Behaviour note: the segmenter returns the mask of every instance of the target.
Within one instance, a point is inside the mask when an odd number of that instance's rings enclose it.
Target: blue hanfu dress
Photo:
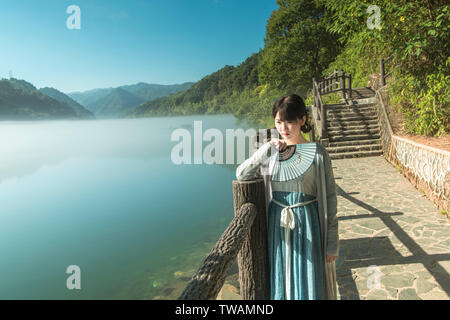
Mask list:
[[[338,255],[337,221],[335,217],[336,197],[334,179],[331,168],[331,162],[325,148],[316,142],[299,144],[295,146],[296,152],[301,154],[301,160],[291,164],[296,167],[296,178],[286,181],[280,178],[279,166],[274,164],[278,158],[278,153],[273,154],[269,159],[266,154],[270,147],[267,141],[255,154],[240,165],[237,170],[237,180],[249,180],[265,176],[266,189],[271,195],[266,197],[267,203],[268,249],[270,267],[270,295],[272,300],[311,300],[336,299],[335,267],[334,263],[326,263],[325,254]],[[267,172],[264,172],[264,163],[273,163],[265,167]],[[329,217],[326,211],[335,215]],[[294,157],[285,161],[294,161]]]

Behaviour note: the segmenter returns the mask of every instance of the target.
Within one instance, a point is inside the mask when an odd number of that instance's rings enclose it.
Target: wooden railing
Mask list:
[[[322,96],[333,93],[341,92],[343,99],[352,99],[352,79],[351,74],[346,74],[342,69],[339,71],[335,69],[334,72],[324,78],[320,79],[313,78],[313,88],[314,102],[313,106],[314,110],[312,111],[314,122],[317,128],[319,139],[324,139],[328,138],[327,126],[326,107],[322,100]]]
[[[391,56],[385,59],[381,58],[380,61],[380,75],[381,73],[380,81],[381,86],[385,86],[386,84],[386,80],[393,72],[398,66],[398,65],[393,66],[391,70],[387,74],[386,71],[386,67],[389,62],[392,62],[393,55],[391,55]]]
[[[319,138],[325,138],[327,137],[326,118],[326,111],[325,106],[322,101],[319,84],[317,82],[315,78],[313,78],[313,91],[314,101],[313,106],[314,110],[313,111],[313,115],[314,121],[316,125]]]
[[[352,97],[352,78],[351,74],[346,74],[342,69],[339,71],[335,69],[332,73],[321,79],[316,79],[316,81],[320,95],[324,95],[337,92],[341,92],[342,98],[345,99]]]
[[[206,258],[178,298],[180,300],[207,300],[216,299],[218,294],[222,287],[229,269],[237,257],[238,261],[240,288],[240,295],[245,300],[270,300],[270,275],[269,267],[265,193],[263,178],[250,181],[233,181],[234,208],[235,216],[215,246]]]

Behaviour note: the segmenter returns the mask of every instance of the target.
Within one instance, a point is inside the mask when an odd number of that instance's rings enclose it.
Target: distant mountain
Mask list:
[[[68,95],[79,103],[83,105],[90,111],[94,113],[98,117],[121,117],[121,114],[143,103],[189,89],[195,83],[189,82],[181,84],[170,85],[148,84],[143,82],[132,85],[126,85],[115,88],[96,89],[83,92],[79,92],[69,93]]]
[[[56,100],[66,104],[74,110],[75,110],[76,114],[81,118],[93,119],[94,117],[93,113],[88,110],[71,98],[65,94],[53,88],[46,87],[44,88],[39,89],[40,92]]]
[[[195,82],[188,82],[181,84],[169,85],[149,84],[140,82],[134,85],[128,85],[119,87],[147,101],[153,100],[162,97],[167,96],[171,94],[189,89]]]
[[[122,112],[134,107],[144,102],[145,100],[125,90],[120,88],[116,88],[111,91],[108,95],[100,99],[87,107],[94,112],[97,118],[103,118],[118,117]]]
[[[13,79],[2,79],[0,82],[0,120],[38,120],[61,119],[80,119],[75,110],[65,103],[59,101],[50,97],[39,91],[30,83],[23,80]]]
[[[94,111],[89,108],[89,106],[94,104],[95,102],[108,95],[115,88],[103,88],[99,89],[94,89],[82,92],[77,92],[67,93],[68,96],[73,99],[80,104],[84,106],[90,111],[92,112]]]
[[[132,109],[123,115],[130,118],[141,117],[200,114],[206,114],[229,113],[239,114],[253,108],[252,103],[246,100],[244,104],[238,101],[234,98],[246,91],[249,97],[254,94],[259,85],[258,76],[258,70],[257,66],[259,53],[254,53],[237,67],[227,65],[217,71],[206,76],[186,90],[153,100]]]

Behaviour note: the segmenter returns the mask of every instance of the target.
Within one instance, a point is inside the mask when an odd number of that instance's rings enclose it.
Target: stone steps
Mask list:
[[[359,134],[355,135],[340,135],[330,136],[329,138],[329,142],[348,141],[364,140],[365,139],[369,140],[370,139],[380,139],[380,134]]]
[[[350,104],[340,103],[342,104],[337,104],[332,106],[328,106],[327,104],[327,110],[333,110],[331,111],[340,110],[357,110],[363,108],[374,108],[373,104],[369,103],[361,104]]]
[[[355,114],[351,113],[353,114],[348,114],[340,116],[336,116],[336,115],[327,117],[327,122],[330,123],[342,123],[350,121],[360,121],[377,120],[378,117],[376,113],[369,115],[363,115]]]
[[[358,151],[354,152],[334,153],[330,153],[329,155],[332,160],[338,159],[351,158],[371,157],[376,156],[382,156],[384,151],[380,150],[378,151]]]
[[[341,118],[346,117],[365,116],[377,116],[377,114],[376,110],[370,109],[361,109],[359,110],[354,110],[356,111],[351,110],[347,111],[346,110],[338,111],[328,111],[327,114],[327,119]]]
[[[327,106],[327,127],[329,136],[328,143],[326,148],[329,154],[331,159],[340,159],[360,157],[380,156],[383,154],[379,128],[377,111],[373,103],[367,103],[367,100],[357,100],[350,104],[335,104],[331,106]]]
[[[363,88],[352,88],[352,99],[361,99],[373,97],[375,95],[375,91],[372,90],[372,89],[365,87]]]
[[[342,146],[328,147],[327,150],[330,155],[333,154],[337,154],[350,152],[365,151],[381,151],[382,147],[380,143],[376,144],[369,144],[365,145],[365,144],[358,145]]]
[[[352,89],[352,98],[342,99],[340,103],[326,105],[328,139],[324,141],[327,151],[332,159],[338,159],[360,157],[379,156],[383,154],[378,119],[375,96],[375,92],[371,89],[367,88],[356,88]]]
[[[376,99],[374,95],[370,97],[355,99],[353,96],[351,100],[350,98],[340,100],[342,104],[352,105],[365,104],[372,104],[376,103]]]
[[[374,145],[379,144],[381,147],[381,140],[379,139],[369,139],[365,140],[354,140],[344,141],[330,142],[327,148],[328,151],[328,147],[330,148],[346,146],[350,146],[369,145]]]
[[[367,119],[362,119],[358,118],[342,121],[344,120],[333,120],[331,122],[328,118],[328,125],[329,127],[340,126],[344,126],[371,125],[378,124],[378,120],[375,118],[376,119],[371,118]]]
[[[344,123],[337,125],[333,126],[329,126],[328,129],[329,131],[348,130],[355,129],[353,130],[368,129],[374,129],[379,128],[379,125],[377,123],[371,124],[362,124],[358,122],[354,122],[350,123]]]
[[[376,111],[376,109],[373,103],[354,104],[338,103],[340,104],[328,105],[326,106],[327,112],[329,111],[333,112],[342,111],[354,111],[370,109]]]
[[[341,104],[343,105],[333,107],[331,108],[327,108],[327,113],[342,112],[354,112],[366,110],[376,110],[374,107],[367,104],[368,105],[347,105]]]
[[[379,134],[379,128],[377,127],[375,128],[371,128],[353,129],[355,128],[347,129],[342,129],[332,130],[328,129],[328,132],[329,136],[334,136],[332,137],[341,136],[351,136],[355,135],[372,134]]]

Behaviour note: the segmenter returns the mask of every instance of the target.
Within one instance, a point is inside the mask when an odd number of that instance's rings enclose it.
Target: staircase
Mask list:
[[[331,159],[337,159],[361,157],[378,156],[382,155],[382,147],[380,137],[380,131],[375,103],[375,92],[369,88],[357,88],[352,90],[352,99],[343,100],[340,104],[330,104],[326,105],[327,115],[328,140],[322,142],[329,154]]]

